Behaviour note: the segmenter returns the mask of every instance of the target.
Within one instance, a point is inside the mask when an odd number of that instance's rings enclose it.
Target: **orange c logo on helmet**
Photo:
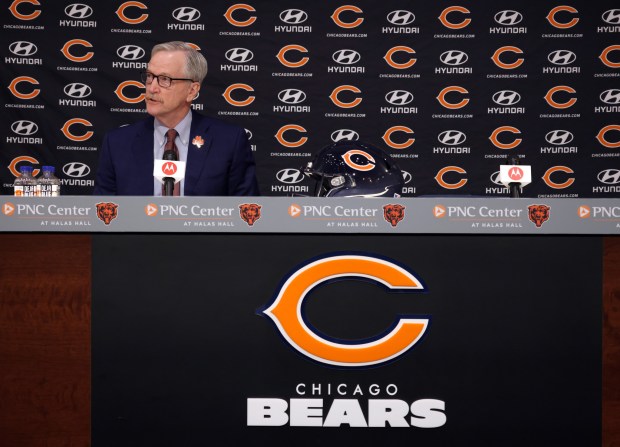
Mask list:
[[[524,63],[524,58],[516,58],[515,62],[509,63],[505,63],[501,61],[500,56],[505,52],[511,52],[521,54],[524,52],[519,48],[514,46],[505,46],[496,50],[491,58],[495,64],[499,67],[503,69],[514,69],[518,67]]]
[[[35,88],[29,93],[20,93],[17,89],[17,85],[22,82],[27,82],[31,84],[37,85],[40,83],[36,79],[26,76],[19,76],[11,81],[8,87],[12,94],[17,97],[21,99],[26,99],[24,100],[32,99],[40,93],[40,89]]]
[[[467,8],[459,6],[452,6],[443,10],[438,18],[443,25],[448,28],[453,29],[459,29],[463,28],[467,26],[471,23],[471,19],[467,18],[457,23],[453,23],[448,20],[448,14],[452,12],[460,12],[465,14],[469,14],[471,12]]]
[[[364,151],[360,150],[350,150],[341,156],[346,164],[353,169],[360,171],[369,171],[375,169],[375,159],[371,155]],[[367,159],[367,163],[362,165],[355,162],[352,158],[355,155],[359,155]]]
[[[396,143],[392,141],[392,134],[395,132],[404,132],[409,134],[413,134],[414,132],[412,129],[406,126],[399,126],[394,126],[387,129],[382,138],[385,143],[389,146],[396,149],[404,149],[409,147],[415,142],[415,138],[408,138],[405,142],[401,143]]]
[[[609,53],[613,51],[619,51],[620,49],[620,45],[612,45],[604,49],[599,57],[603,63],[607,66],[611,68],[620,68],[620,62],[612,62],[608,57]]]
[[[243,83],[235,83],[226,88],[226,89],[222,95],[228,103],[234,106],[239,107],[244,107],[249,105],[255,100],[255,96],[249,95],[245,100],[239,101],[232,98],[232,91],[239,89],[251,92],[255,90],[250,86]]]
[[[495,146],[501,149],[512,149],[518,146],[522,142],[522,138],[516,138],[510,143],[501,143],[498,138],[500,133],[509,132],[515,134],[521,134],[520,130],[514,127],[510,126],[501,126],[494,130],[489,138],[493,144]]]
[[[462,99],[459,103],[452,103],[448,102],[445,98],[447,94],[452,92],[456,92],[464,94],[468,94],[468,90],[462,87],[458,86],[450,86],[441,90],[440,94],[436,98],[443,107],[450,109],[458,109],[464,107],[471,101],[467,98]]]
[[[66,137],[71,140],[80,142],[85,141],[89,139],[93,136],[94,132],[89,130],[82,135],[74,135],[70,129],[72,125],[79,124],[86,126],[92,127],[92,123],[87,120],[80,118],[74,118],[67,121],[63,126],[61,130]]]
[[[304,47],[300,45],[293,44],[284,46],[275,57],[284,65],[291,68],[296,68],[300,67],[304,65],[309,61],[309,57],[302,57],[298,62],[292,62],[286,59],[285,54],[289,51],[293,50],[298,51],[303,53],[307,53],[309,51]]]
[[[602,128],[597,135],[596,138],[602,145],[608,148],[616,148],[620,147],[620,140],[613,142],[608,141],[605,136],[607,132],[611,131],[615,131],[620,132],[620,125],[609,125]]]
[[[465,170],[457,166],[446,166],[438,171],[437,176],[436,174],[435,179],[439,185],[446,189],[456,189],[460,188],[466,184],[468,180],[461,178],[458,182],[454,183],[449,183],[443,179],[445,175],[450,172],[455,172],[461,174],[466,174]]]
[[[62,54],[68,59],[74,62],[86,62],[94,56],[94,52],[87,52],[82,56],[75,56],[71,54],[70,50],[72,46],[77,45],[81,45],[85,47],[92,48],[92,44],[85,40],[81,39],[72,39],[64,44],[61,50]]]
[[[33,164],[39,164],[38,160],[32,157],[28,156],[20,156],[13,159],[9,165],[8,168],[15,177],[19,177],[21,175],[17,167],[21,162],[27,162]],[[32,175],[36,177],[40,171],[39,169],[33,169]]]
[[[569,21],[564,23],[556,20],[555,15],[559,12],[579,13],[576,9],[570,6],[558,6],[552,9],[546,17],[550,24],[557,28],[561,29],[565,29],[573,27],[579,20],[579,18],[574,18]]]
[[[295,130],[299,132],[307,132],[306,129],[301,126],[293,124],[289,124],[284,126],[279,129],[275,136],[279,143],[286,147],[296,148],[302,146],[309,139],[305,136],[300,138],[296,141],[290,142],[284,138],[284,133],[290,130]]]
[[[575,180],[574,177],[570,177],[562,183],[557,183],[551,180],[551,175],[557,172],[562,172],[572,174],[575,172],[570,168],[565,166],[554,166],[546,171],[542,178],[545,183],[550,187],[556,189],[563,189],[568,187],[573,184]]]
[[[412,57],[406,62],[402,63],[398,63],[394,61],[393,57],[395,53],[400,52],[405,52],[409,54],[415,54],[415,51],[411,48],[407,46],[396,46],[387,51],[384,57],[383,57],[386,61],[392,68],[401,69],[406,69],[411,67],[417,62],[416,58]]]
[[[224,15],[228,22],[233,25],[237,27],[244,27],[249,26],[257,20],[256,16],[250,16],[247,20],[241,21],[237,20],[233,17],[233,13],[238,10],[244,10],[252,12],[257,11],[253,7],[247,4],[235,4],[228,8]]]
[[[419,342],[429,325],[429,319],[400,316],[392,328],[371,341],[362,341],[356,342],[327,339],[306,324],[303,303],[315,288],[336,280],[354,280],[371,281],[380,285],[393,292],[426,292],[425,286],[413,273],[390,261],[367,255],[342,254],[329,255],[297,268],[286,280],[278,291],[271,305],[261,312],[271,319],[282,336],[290,345],[302,354],[316,361],[334,366],[356,367],[378,365],[393,360],[402,355]]]
[[[148,9],[145,4],[137,1],[127,1],[120,5],[116,12],[116,13],[120,20],[128,24],[135,25],[144,22],[148,18],[149,14],[143,14],[136,18],[130,18],[126,16],[125,11],[127,8],[134,7],[144,10]]]
[[[144,101],[145,97],[145,93],[142,93],[136,97],[132,98],[124,94],[124,88],[131,86],[136,87],[140,89],[145,89],[145,86],[141,83],[137,81],[131,80],[127,80],[129,81],[124,81],[120,83],[114,92],[118,98],[127,103],[134,104]]]
[[[25,3],[29,3],[34,5],[39,6],[40,4],[38,0],[14,0],[10,7],[8,8],[13,15],[17,18],[25,21],[29,20],[33,20],[41,14],[41,10],[36,10],[29,14],[23,14],[18,11],[18,5]]]
[[[343,108],[352,108],[358,106],[362,102],[362,98],[356,98],[350,102],[344,102],[337,98],[339,94],[344,91],[348,91],[356,93],[361,93],[361,90],[354,86],[350,85],[343,85],[338,87],[333,90],[329,97],[336,106]]]
[[[550,89],[544,97],[547,103],[551,106],[558,109],[565,109],[572,106],[577,102],[577,98],[571,98],[567,101],[563,103],[560,103],[553,99],[553,95],[558,92],[577,93],[574,89],[568,86],[557,86]]]
[[[340,14],[346,11],[351,11],[357,13],[362,14],[363,12],[359,7],[351,5],[345,5],[340,7],[335,10],[331,17],[334,22],[339,26],[343,28],[348,28],[346,29],[354,28],[360,25],[364,20],[364,18],[358,18],[352,22],[345,22],[340,19]]]

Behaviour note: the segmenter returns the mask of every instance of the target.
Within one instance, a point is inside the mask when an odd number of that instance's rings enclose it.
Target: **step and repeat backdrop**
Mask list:
[[[312,187],[299,171],[323,146],[342,139],[361,139],[382,147],[396,159],[406,178],[405,196],[442,194],[504,196],[508,193],[497,181],[499,166],[510,156],[532,166],[534,180],[524,191],[529,197],[619,197],[620,188],[620,5],[612,1],[448,1],[426,2],[399,0],[380,2],[365,0],[304,2],[198,0],[81,2],[35,0],[8,0],[0,12],[2,40],[0,150],[0,186],[7,195],[21,165],[30,164],[37,174],[42,165],[55,165],[66,195],[86,195],[92,192],[101,142],[107,130],[142,119],[145,114],[144,87],[138,74],[147,64],[152,46],[163,41],[184,40],[199,49],[209,61],[209,74],[193,106],[196,111],[239,124],[247,130],[257,162],[261,194],[272,196],[310,193]]]

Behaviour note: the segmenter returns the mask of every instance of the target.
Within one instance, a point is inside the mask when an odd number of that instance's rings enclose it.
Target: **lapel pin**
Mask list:
[[[199,135],[193,138],[195,139],[192,140],[192,144],[196,146],[200,149],[204,143],[204,142],[203,138]]]

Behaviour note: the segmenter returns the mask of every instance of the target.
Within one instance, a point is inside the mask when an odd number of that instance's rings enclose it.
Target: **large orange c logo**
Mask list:
[[[32,99],[40,93],[40,89],[35,88],[29,93],[22,93],[17,90],[17,85],[23,82],[27,82],[31,84],[37,85],[40,83],[36,79],[26,76],[20,76],[12,80],[8,87],[12,94],[17,97],[21,99],[25,99],[27,100]]]
[[[524,58],[517,58],[513,63],[507,63],[503,62],[500,58],[504,52],[512,52],[518,54],[522,54],[523,52],[520,48],[513,46],[503,46],[495,51],[491,58],[494,63],[499,67],[503,69],[514,69],[518,67],[524,63]]]
[[[137,96],[133,97],[128,97],[124,92],[125,87],[136,87],[140,89],[144,89],[145,85],[137,81],[132,80],[128,80],[120,83],[114,91],[118,98],[127,103],[131,104],[135,104],[144,101],[145,97],[145,93],[142,93]]]
[[[244,107],[249,105],[255,100],[255,96],[249,95],[246,99],[242,100],[235,100],[232,96],[232,92],[239,89],[249,92],[253,92],[254,90],[251,86],[241,83],[238,83],[228,86],[222,95],[228,103],[234,106],[239,107]]]
[[[545,173],[542,178],[545,184],[552,188],[557,189],[564,189],[572,185],[575,181],[575,177],[570,177],[562,183],[554,182],[550,176],[556,172],[563,172],[569,174],[573,174],[574,172],[571,168],[564,166],[555,166],[548,169]]]
[[[386,130],[386,131],[382,137],[383,141],[389,146],[396,149],[404,149],[409,147],[415,142],[415,138],[411,137],[401,143],[397,143],[392,140],[392,134],[395,132],[402,132],[413,135],[414,131],[410,128],[402,125],[396,125],[398,126],[393,126]]]
[[[466,172],[463,168],[456,166],[446,166],[438,171],[437,176],[436,174],[435,179],[440,186],[446,189],[457,189],[462,187],[466,184],[468,180],[466,178],[462,178],[455,183],[450,183],[445,180],[444,177],[447,173],[454,172],[461,174],[466,174]]]
[[[304,136],[295,141],[290,141],[284,138],[284,133],[290,130],[294,130],[302,133],[307,132],[305,128],[299,125],[293,124],[289,124],[281,127],[278,131],[275,136],[278,142],[282,145],[286,147],[296,148],[302,146],[309,138]]]
[[[25,21],[29,20],[33,20],[41,14],[41,10],[36,10],[29,14],[24,14],[19,12],[17,8],[19,4],[24,3],[28,3],[39,6],[40,5],[39,1],[35,0],[15,0],[8,8],[13,15],[17,18]]]
[[[576,9],[570,6],[561,5],[563,6],[558,6],[553,8],[546,17],[550,24],[557,28],[561,29],[565,29],[573,27],[579,20],[579,18],[573,18],[568,22],[560,22],[554,17],[558,12],[562,12],[579,13]]]
[[[609,59],[609,54],[613,51],[620,51],[620,45],[612,45],[610,46],[609,46],[604,49],[599,57],[603,63],[607,66],[611,68],[620,68],[620,62],[614,62]]]
[[[302,53],[307,53],[308,51],[304,46],[293,44],[288,45],[280,49],[276,56],[280,63],[287,67],[294,68],[298,68],[304,65],[309,61],[309,57],[304,56],[299,60],[295,62],[289,61],[286,57],[286,53],[293,50],[298,51]]]
[[[247,19],[242,21],[238,20],[233,17],[233,13],[238,10],[243,10],[251,12],[257,12],[251,5],[245,4],[235,4],[228,8],[224,15],[228,22],[233,25],[237,27],[246,27],[251,25],[257,20],[256,16],[251,16]]]
[[[66,42],[61,50],[62,54],[68,59],[74,62],[85,62],[89,60],[94,56],[94,52],[91,51],[87,52],[82,56],[76,56],[71,53],[71,48],[76,45],[80,45],[88,48],[92,48],[92,44],[86,40],[80,39],[73,39]]]
[[[452,103],[447,101],[445,97],[448,93],[455,92],[466,94],[468,93],[468,90],[462,87],[458,86],[450,86],[441,90],[441,91],[436,98],[443,107],[450,109],[457,109],[461,108],[465,106],[470,102],[469,98],[464,98],[457,103]]]
[[[427,289],[411,272],[389,261],[376,257],[361,255],[345,254],[327,256],[296,269],[282,285],[273,302],[263,313],[273,320],[278,330],[288,343],[305,356],[322,363],[338,366],[357,367],[377,365],[393,360],[402,355],[420,341],[428,326],[430,320],[420,318],[400,317],[393,327],[372,341],[349,342],[343,343],[326,339],[307,326],[303,317],[303,301],[313,289],[322,284],[336,280],[348,279],[369,280],[377,283],[392,291],[405,292],[421,292]]]
[[[352,22],[345,22],[340,18],[340,14],[346,11],[350,11],[361,14],[364,12],[358,7],[353,5],[345,5],[340,7],[335,10],[331,17],[334,22],[339,26],[343,28],[348,29],[354,28],[360,25],[365,19],[359,17]]]
[[[120,20],[128,24],[135,25],[144,22],[148,18],[149,14],[143,14],[135,18],[130,18],[125,15],[125,10],[130,7],[135,7],[140,9],[147,10],[148,9],[146,5],[140,2],[136,1],[127,1],[119,6],[116,13]]]
[[[443,10],[438,18],[443,25],[448,28],[453,29],[461,29],[467,26],[472,22],[470,18],[463,19],[461,22],[455,23],[450,22],[447,17],[449,13],[454,12],[460,12],[464,14],[469,14],[470,12],[467,8],[460,6],[452,6]]]
[[[571,87],[567,86],[557,86],[550,89],[544,97],[547,103],[551,106],[558,109],[564,109],[573,106],[577,102],[577,98],[570,98],[568,101],[560,103],[553,98],[554,94],[558,92],[575,93],[577,92]]]
[[[399,69],[406,69],[411,67],[417,62],[416,58],[412,56],[408,61],[400,63],[394,61],[393,56],[398,52],[404,52],[410,54],[416,54],[415,50],[407,46],[395,46],[387,51],[383,58],[392,68]]]
[[[348,151],[344,154],[341,155],[345,163],[346,164],[353,169],[360,171],[369,171],[375,169],[375,159],[371,155],[366,152],[362,150],[357,150],[353,149]],[[366,159],[366,164],[360,164],[353,160],[354,155],[360,156]]]

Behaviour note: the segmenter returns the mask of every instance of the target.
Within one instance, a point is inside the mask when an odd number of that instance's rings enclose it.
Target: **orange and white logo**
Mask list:
[[[114,91],[119,99],[126,103],[133,104],[139,103],[145,100],[145,92],[141,93],[137,96],[133,97],[128,96],[124,92],[127,87],[135,87],[142,90],[145,89],[144,84],[134,80],[128,80],[120,83]]]
[[[405,69],[409,68],[414,65],[417,61],[416,57],[411,57],[405,62],[397,62],[394,60],[394,56],[396,53],[403,52],[411,55],[415,54],[415,50],[407,46],[395,46],[388,50],[384,57],[383,57],[386,61],[392,68],[399,69]]]
[[[3,204],[2,210],[3,214],[10,217],[11,216],[14,214],[16,208],[15,205],[9,202],[7,202]]]
[[[388,128],[382,137],[383,141],[390,147],[397,149],[404,149],[409,147],[415,142],[415,138],[410,137],[401,143],[397,143],[393,141],[392,136],[395,132],[403,132],[410,135],[413,135],[414,131],[410,128],[406,126],[399,125]]]
[[[255,96],[251,95],[242,100],[237,100],[232,97],[233,92],[236,90],[243,90],[247,92],[252,92],[255,90],[250,86],[243,83],[238,83],[228,86],[222,95],[228,103],[236,107],[244,107],[249,105],[255,100]]]
[[[591,209],[590,207],[586,205],[581,205],[583,206],[579,206],[577,212],[578,216],[583,219],[590,218],[591,214]]]
[[[616,148],[620,147],[620,139],[614,142],[608,140],[606,134],[612,131],[620,132],[620,125],[608,125],[603,127],[596,136],[596,138],[599,142],[599,143],[608,148]]]
[[[345,11],[348,18],[352,12],[352,15],[359,14],[363,14],[363,10],[356,6],[350,5],[345,5],[336,9],[331,16],[331,18],[339,27],[349,29],[357,27],[364,21],[364,17],[358,17],[352,21],[346,21],[340,17]]]
[[[498,148],[503,149],[512,149],[518,146],[522,142],[522,138],[515,138],[512,142],[508,143],[502,143],[499,139],[499,135],[504,132],[508,132],[514,134],[521,134],[520,130],[514,127],[510,126],[500,126],[494,130],[489,138],[493,145]]]
[[[257,19],[257,17],[253,15],[249,15],[247,19],[241,20],[236,19],[233,15],[238,16],[235,11],[244,10],[242,11],[257,12],[251,5],[245,4],[236,4],[229,7],[225,13],[224,16],[229,23],[237,27],[246,27],[252,25]]]
[[[150,217],[153,217],[158,215],[159,210],[157,205],[152,203],[150,203],[146,205],[144,209],[145,210],[145,214]]]
[[[92,131],[87,131],[81,135],[76,135],[71,132],[71,127],[77,124],[80,124],[88,127],[92,127],[92,123],[85,119],[79,118],[73,118],[65,122],[65,123],[61,129],[63,133],[69,140],[81,142],[89,139],[93,136],[94,132]]]
[[[170,161],[162,164],[161,169],[162,174],[166,176],[173,176],[177,171],[177,167],[176,163]]]
[[[563,19],[556,18],[556,15],[560,15],[560,17],[565,18],[567,14],[569,17],[573,14],[577,14],[578,12],[575,8],[570,6],[563,5],[555,7],[550,11],[546,17],[550,24],[557,28],[561,29],[565,29],[570,28],[574,26],[578,23],[579,19],[578,17],[574,17],[568,21],[559,21]]]
[[[307,132],[305,128],[299,125],[289,124],[284,126],[279,129],[275,136],[278,142],[282,145],[286,147],[295,148],[301,146],[307,142],[308,138],[304,136],[295,141],[290,141],[284,138],[284,134],[289,131],[296,131],[302,133]]]
[[[369,171],[375,169],[375,159],[371,155],[364,151],[355,149],[356,150],[350,150],[343,154],[342,157],[346,165],[350,167],[355,170],[362,171]],[[360,157],[365,160],[363,164],[359,163]]]
[[[546,94],[544,98],[549,105],[555,108],[560,109],[564,109],[568,108],[572,106],[577,102],[577,98],[571,98],[564,102],[560,102],[554,98],[554,95],[559,92],[574,94],[577,92],[571,87],[567,86],[557,86],[550,89]]]
[[[19,5],[26,3],[31,4],[36,6],[40,6],[39,0],[14,0],[8,9],[12,14],[15,17],[20,20],[27,21],[32,20],[36,18],[41,14],[41,10],[34,8],[33,12],[27,13],[20,12],[18,9]]]
[[[433,216],[436,218],[445,218],[447,214],[447,211],[445,206],[441,205],[435,205],[433,209]]]
[[[362,102],[362,98],[358,97],[349,102],[345,102],[339,99],[339,94],[344,91],[349,92],[357,93],[357,94],[361,93],[361,90],[354,86],[350,85],[341,85],[343,86],[336,87],[329,96],[329,97],[336,106],[343,108],[352,108],[358,106]]]
[[[463,168],[456,166],[446,166],[438,171],[437,175],[434,177],[438,184],[442,187],[446,189],[458,189],[462,187],[469,181],[465,178],[461,178],[457,181],[453,183],[450,182],[445,179],[446,175],[454,173],[461,174],[466,174],[466,172]]]
[[[455,103],[453,102],[449,102],[446,98],[447,95],[454,92],[464,94],[470,93],[465,88],[458,86],[450,86],[441,90],[441,91],[436,98],[443,107],[450,109],[459,109],[465,106],[470,102],[469,98],[464,98],[460,101]]]
[[[301,216],[302,214],[302,208],[297,204],[291,204],[288,208],[288,212],[289,216],[293,218],[297,218]]]
[[[144,13],[133,18],[127,16],[126,11],[129,8],[137,8],[141,10],[148,10],[148,7],[143,3],[136,1],[128,1],[121,4],[117,10],[116,13],[120,20],[127,24],[134,25],[144,22],[148,18],[149,14]]]
[[[18,156],[11,161],[8,167],[9,171],[16,177],[20,176],[18,165],[25,163],[29,163],[35,165],[39,165],[38,159],[28,156]],[[35,178],[38,175],[40,171],[39,169],[33,169],[32,173]]]
[[[452,6],[444,9],[438,18],[441,23],[446,27],[452,29],[460,29],[464,28],[470,24],[472,19],[468,18],[465,18],[459,22],[453,22],[449,20],[448,15],[454,12],[458,12],[464,14],[470,14],[470,12],[467,8],[460,6]]]
[[[86,40],[80,39],[72,39],[64,44],[61,50],[62,54],[68,59],[74,62],[80,63],[85,62],[89,60],[94,56],[94,52],[90,51],[87,52],[81,56],[75,56],[72,52],[72,47],[78,45],[89,48],[92,48],[92,44]]]
[[[620,45],[611,45],[604,49],[599,57],[603,63],[607,66],[611,68],[620,68],[620,61],[618,62],[614,62],[609,59],[609,54],[614,51],[620,51]]]
[[[331,365],[347,367],[357,367],[377,365],[393,360],[407,352],[419,342],[427,329],[430,320],[424,318],[398,317],[397,323],[384,334],[370,342],[353,343],[349,340],[326,339],[306,323],[303,301],[311,298],[311,293],[316,287],[334,280],[363,281],[370,280],[385,287],[388,291],[413,292],[422,292],[426,290],[423,284],[413,273],[390,261],[370,255],[339,254],[341,255],[329,255],[297,268],[282,284],[270,306],[262,312],[271,319],[282,336],[291,346],[305,356],[318,362]]]
[[[309,61],[309,57],[305,56],[294,62],[287,59],[286,54],[290,51],[297,51],[303,53],[308,53],[308,50],[304,46],[293,44],[288,45],[280,49],[276,56],[280,63],[287,67],[292,68],[298,68],[305,65]]]
[[[506,63],[501,60],[503,54],[507,52],[519,54],[523,54],[523,52],[520,48],[513,46],[504,46],[497,49],[494,53],[491,58],[494,63],[499,67],[507,70],[516,68],[520,66],[524,63],[524,58],[518,58],[513,62]]]
[[[8,87],[12,94],[18,98],[27,100],[35,98],[40,93],[40,89],[36,88],[32,89],[29,93],[23,93],[18,90],[18,84],[25,82],[35,85],[39,85],[39,82],[35,79],[31,77],[27,76],[19,76],[11,81]]]
[[[558,182],[552,179],[552,176],[557,177],[553,174],[560,172],[568,174],[574,174],[574,171],[570,168],[566,166],[555,166],[548,169],[545,173],[542,178],[545,184],[550,187],[556,189],[563,189],[567,188],[573,184],[576,178],[572,177],[569,177],[565,180],[561,182]]]

